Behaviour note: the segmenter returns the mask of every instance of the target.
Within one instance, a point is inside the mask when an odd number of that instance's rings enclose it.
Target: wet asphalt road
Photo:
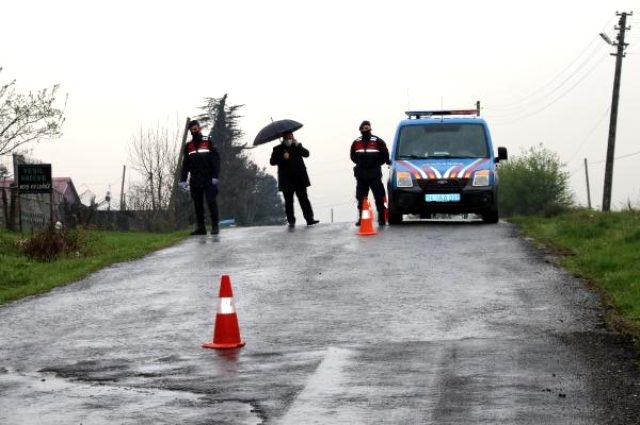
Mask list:
[[[224,229],[218,239],[195,237],[138,261],[113,266],[64,288],[0,308],[0,424],[514,424],[640,424],[640,382],[628,343],[604,327],[598,298],[581,283],[550,263],[506,222],[494,225],[466,222],[423,222],[391,227],[371,237],[358,236],[352,223],[324,224],[291,232],[282,227]],[[201,349],[201,343],[211,341],[220,275],[230,274],[244,348],[224,351]]]

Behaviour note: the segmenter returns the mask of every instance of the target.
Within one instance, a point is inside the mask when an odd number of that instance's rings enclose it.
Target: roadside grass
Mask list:
[[[560,265],[575,275],[584,279],[601,294],[608,313],[609,324],[614,328],[633,337],[636,342],[640,341],[640,212],[634,211],[610,212],[602,212],[587,210],[575,210],[552,218],[524,217],[512,217],[507,219],[518,226],[523,233],[555,252],[558,256]]]
[[[32,259],[23,254],[18,247],[18,243],[26,236],[0,230],[0,305],[27,296],[39,294],[80,279],[100,269],[115,263],[137,259],[154,251],[171,245],[187,236],[185,231],[162,234],[157,233],[117,232],[90,230],[82,230],[83,249],[82,253],[78,252],[49,262]]]

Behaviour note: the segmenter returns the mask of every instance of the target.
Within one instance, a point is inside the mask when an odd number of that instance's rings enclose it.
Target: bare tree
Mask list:
[[[155,211],[164,210],[168,208],[180,144],[177,133],[174,131],[172,135],[167,128],[162,128],[158,125],[155,129],[149,129],[145,131],[141,128],[139,134],[133,138],[130,148],[130,159],[133,169],[139,173],[143,180],[143,184],[134,184],[129,197],[138,207]],[[134,200],[132,197],[139,198]]]
[[[19,147],[48,138],[55,138],[61,136],[61,127],[64,121],[64,107],[60,109],[54,107],[59,86],[55,85],[50,89],[43,89],[35,93],[22,94],[17,92],[15,88],[15,79],[9,83],[0,85],[0,155],[16,151]]]
[[[133,183],[128,188],[128,197],[127,208],[136,211],[151,211],[152,207],[150,198],[148,185],[144,184],[137,184]]]

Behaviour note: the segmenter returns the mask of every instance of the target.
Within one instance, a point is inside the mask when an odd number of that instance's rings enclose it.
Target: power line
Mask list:
[[[614,158],[614,160],[618,160],[627,158],[635,156],[640,154],[640,151],[636,151],[638,152],[635,152],[619,156]],[[594,164],[598,164],[606,162],[606,159],[601,160],[592,162],[590,163]]]
[[[509,121],[497,121],[498,124],[503,123],[510,122],[514,119],[518,119],[527,118],[537,114],[545,110],[554,104],[569,93],[576,87],[586,79],[597,67],[603,63],[606,57],[602,57],[597,63],[574,84],[554,99],[545,105],[531,112],[528,112],[524,114],[506,115],[506,118],[510,118]]]
[[[502,105],[490,105],[490,108],[509,112],[510,111],[515,111],[516,113],[521,110],[529,107],[547,99],[561,89],[571,80],[578,76],[593,59],[602,58],[601,54],[597,55],[606,47],[598,45],[590,55],[584,61],[580,63],[579,67],[550,90],[545,91],[547,87],[551,85],[556,80],[553,79],[543,87],[537,90],[532,94],[510,104]],[[560,75],[565,72],[563,70],[559,75]],[[594,38],[593,42],[598,39]],[[587,74],[591,72],[590,70]]]
[[[569,174],[569,177],[571,177],[577,172],[582,169],[582,165],[581,165],[577,167]]]
[[[639,154],[640,154],[640,151],[638,151],[636,152],[620,156],[615,158],[616,160],[623,159],[630,157],[635,156]]]
[[[578,153],[600,125],[604,119],[609,114],[610,108],[609,106],[596,122],[591,129],[587,135],[583,140],[575,151],[570,157],[570,158],[574,159],[578,158],[576,156]]]
[[[599,40],[599,36],[595,36],[591,40],[580,52],[573,60],[546,83],[531,93],[533,95],[526,96],[518,100],[502,105],[490,105],[491,108],[500,109],[516,109],[521,108],[532,101],[529,99],[539,97],[543,98],[551,95],[565,84],[570,79],[577,74],[577,71],[572,72],[570,76],[566,78],[554,89],[547,93],[543,92],[550,86],[574,65],[585,53],[589,49]],[[598,45],[580,65],[577,70],[583,69],[587,62],[596,56],[597,51],[602,49],[602,45]],[[610,17],[601,29],[604,31],[615,17]]]

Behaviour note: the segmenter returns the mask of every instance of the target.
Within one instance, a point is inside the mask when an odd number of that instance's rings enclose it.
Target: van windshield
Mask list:
[[[408,125],[401,128],[397,146],[397,158],[425,158],[460,157],[489,158],[486,136],[483,125],[479,124],[458,124],[445,123],[441,124]]]

